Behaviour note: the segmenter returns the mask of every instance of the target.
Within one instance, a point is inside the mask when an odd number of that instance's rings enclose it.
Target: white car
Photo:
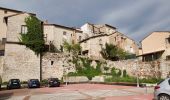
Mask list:
[[[154,100],[170,100],[170,78],[168,78],[164,80],[157,84],[159,85],[155,86],[154,96]]]

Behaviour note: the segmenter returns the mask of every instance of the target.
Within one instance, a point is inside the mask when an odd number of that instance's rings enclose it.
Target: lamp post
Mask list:
[[[136,66],[137,78],[136,76],[137,80],[137,87],[139,87],[139,70],[138,59],[134,60],[136,61]]]

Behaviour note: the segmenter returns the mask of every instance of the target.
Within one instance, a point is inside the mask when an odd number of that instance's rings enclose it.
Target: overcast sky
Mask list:
[[[144,38],[145,36],[154,31],[170,31],[170,0],[0,0],[0,6],[24,11],[36,13],[39,18],[43,20],[47,20],[51,23],[53,23],[74,27],[79,27],[85,23],[88,22],[96,24],[102,24],[106,23],[111,25],[117,27],[119,31],[130,37],[138,42]]]

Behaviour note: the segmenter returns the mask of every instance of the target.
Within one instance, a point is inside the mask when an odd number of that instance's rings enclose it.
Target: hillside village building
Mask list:
[[[139,56],[142,56],[143,61],[147,61],[162,60],[170,60],[170,32],[165,32],[161,31],[163,32],[159,31],[161,32],[154,32],[150,34],[141,41],[142,49],[142,54]]]
[[[4,19],[4,17],[16,14],[23,13],[23,11],[19,11],[17,10],[11,9],[0,7],[0,29],[1,27],[0,32],[0,49],[1,53],[0,54],[1,56],[3,52],[1,51],[4,51],[4,47],[6,39],[7,27],[7,25],[5,21],[7,19]],[[33,14],[32,12],[31,14]]]
[[[115,45],[132,54],[138,55],[138,47],[135,42],[135,41],[129,38],[123,34],[117,31],[116,28],[110,25],[106,24],[102,25],[98,25],[86,23],[86,24],[81,27],[81,29],[85,35],[85,39],[80,42],[82,47],[83,53],[85,55],[86,55],[91,58],[98,59],[102,59],[100,52],[103,49],[101,48],[105,48],[105,45],[106,43]]]
[[[49,45],[51,42],[58,50],[62,51],[61,50],[63,47],[63,42],[65,41],[69,43],[69,44],[78,43],[80,40],[81,42],[82,36],[82,31],[78,30],[74,28],[64,26],[55,24],[45,24],[43,25],[45,40],[47,45]]]
[[[36,16],[35,14],[29,13],[25,13],[21,11],[13,10],[4,8],[0,8],[0,24],[3,28],[0,29],[0,38],[4,46],[3,51],[5,51],[5,55],[0,57],[0,76],[2,76],[3,81],[7,81],[12,78],[17,78],[21,80],[22,81],[26,81],[33,78],[36,79],[40,79],[41,76],[43,80],[52,77],[57,77],[61,79],[64,73],[64,68],[63,68],[65,61],[65,57],[64,53],[56,54],[48,53],[43,57],[42,62],[41,64],[40,59],[40,57],[36,55],[33,51],[27,48],[19,43],[20,34],[25,33],[27,33],[27,28],[25,23],[25,19],[29,16]],[[45,43],[49,46],[51,42],[58,50],[62,51],[63,42],[66,41],[71,44],[78,43],[80,43],[82,47],[82,54],[87,56],[96,60],[102,59],[101,55],[100,54],[101,48],[105,46],[106,43],[114,44],[128,52],[134,54],[138,54],[138,51],[137,46],[134,41],[123,34],[117,31],[116,28],[110,25],[106,24],[102,25],[98,25],[87,23],[84,25],[79,29],[60,25],[54,24],[42,23]]]
[[[7,39],[5,45],[5,50],[4,63],[2,77],[3,81],[7,81],[10,79],[14,78],[18,78],[22,80],[27,80],[31,78],[38,79],[40,79],[40,57],[36,55],[35,54],[33,51],[27,48],[26,47],[26,46],[20,44],[19,42],[20,34],[25,34],[27,31],[25,25],[25,18],[27,18],[29,16],[35,16],[27,13],[19,13],[21,14],[17,14],[5,17],[6,21],[7,26],[8,24],[7,33],[6,32]]]

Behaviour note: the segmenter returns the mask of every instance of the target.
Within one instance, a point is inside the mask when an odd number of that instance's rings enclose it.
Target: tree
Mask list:
[[[64,49],[70,53],[72,53],[75,57],[76,55],[76,58],[79,53],[80,51],[81,53],[81,48],[80,44],[70,44],[66,41],[64,41],[63,45]]]
[[[27,33],[23,34],[21,34],[20,42],[28,48],[29,48],[34,51],[36,55],[38,55],[42,53],[45,49],[45,44],[43,32],[42,25],[40,20],[34,16],[30,16],[26,18],[25,21],[27,29]]]
[[[43,32],[42,25],[40,20],[34,16],[30,16],[26,18],[25,21],[27,29],[27,33],[21,34],[21,36],[20,41],[22,45],[26,45],[25,46],[33,51],[34,51],[37,56],[40,55],[40,80],[42,80],[42,54],[45,50],[45,44]]]
[[[115,45],[106,43],[105,46],[105,48],[102,48],[101,52],[100,52],[103,57],[104,58],[110,60],[114,60],[125,59],[128,53],[123,50],[124,49],[119,48],[116,46]]]

